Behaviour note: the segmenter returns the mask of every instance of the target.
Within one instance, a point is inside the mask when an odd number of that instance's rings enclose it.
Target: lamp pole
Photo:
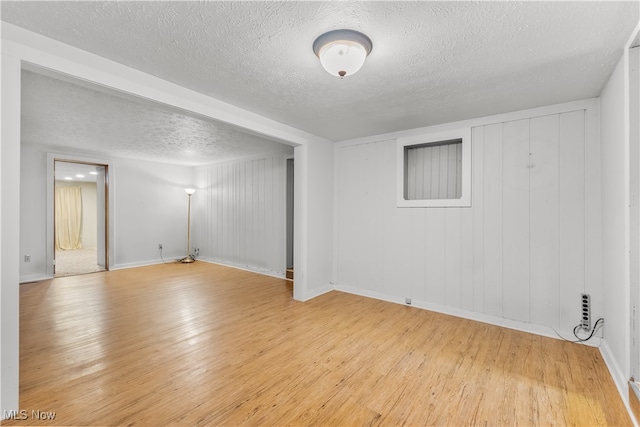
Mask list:
[[[186,253],[186,257],[178,261],[181,263],[191,263],[195,262],[195,258],[190,254],[190,216],[191,196],[196,190],[192,188],[186,188],[185,191],[188,196],[188,206],[187,229],[187,240]]]

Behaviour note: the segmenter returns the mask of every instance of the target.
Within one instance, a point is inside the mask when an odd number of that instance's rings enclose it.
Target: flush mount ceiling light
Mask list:
[[[370,53],[372,49],[372,42],[366,35],[357,31],[345,29],[341,29],[325,33],[318,37],[313,44],[313,48],[314,52],[318,57],[324,69],[332,75],[342,77],[349,76],[357,72],[362,66],[366,58]]]

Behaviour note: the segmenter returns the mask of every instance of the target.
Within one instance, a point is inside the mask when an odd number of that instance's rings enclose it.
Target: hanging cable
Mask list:
[[[592,338],[596,331],[601,325],[602,327],[601,322],[603,324],[604,320],[603,318],[599,318],[595,323],[593,328],[592,328],[591,332],[587,338],[583,338],[579,337],[577,333],[578,329],[583,329],[581,325],[578,325],[574,327],[573,332],[574,335],[578,341],[578,342],[582,342],[587,341]]]

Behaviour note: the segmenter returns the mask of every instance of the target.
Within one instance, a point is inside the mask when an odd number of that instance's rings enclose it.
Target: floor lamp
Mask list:
[[[187,232],[187,236],[186,257],[177,261],[180,263],[191,263],[195,262],[195,258],[190,254],[190,214],[191,198],[192,194],[196,191],[194,188],[186,188],[185,191],[188,196],[188,209]]]

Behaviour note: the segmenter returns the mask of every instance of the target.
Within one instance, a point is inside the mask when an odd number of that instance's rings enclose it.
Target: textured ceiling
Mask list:
[[[622,53],[622,48],[638,20],[638,2],[342,2],[152,2],[5,2],[1,3],[3,20],[113,60],[333,141],[366,136],[598,96]],[[365,33],[373,40],[373,51],[360,72],[343,80],[327,75],[310,48],[315,38],[327,30],[348,27]]]
[[[243,132],[230,125],[201,119],[178,113],[154,104],[133,98],[128,98],[53,78],[22,70],[22,102],[21,137],[23,142],[65,148],[78,148],[88,152],[109,154],[123,157],[190,165],[198,165],[276,151],[294,150],[293,148]]]

